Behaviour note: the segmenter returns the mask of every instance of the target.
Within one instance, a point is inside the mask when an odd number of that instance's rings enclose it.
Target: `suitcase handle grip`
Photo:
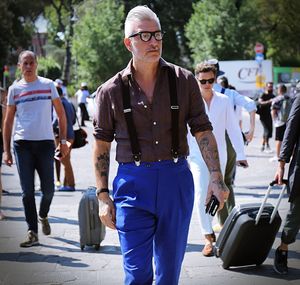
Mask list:
[[[278,181],[272,181],[269,185],[268,189],[264,197],[264,199],[260,207],[255,220],[255,225],[257,225],[259,221],[265,206],[265,205],[273,186],[278,183],[276,182]],[[270,224],[272,223],[274,219],[278,209],[280,203],[286,189],[287,180],[283,180],[284,183],[279,195],[276,205],[273,210],[270,219]]]
[[[278,184],[278,180],[274,180],[268,185],[273,186]],[[286,179],[284,179],[282,180],[283,184],[287,185],[288,184],[288,180]]]

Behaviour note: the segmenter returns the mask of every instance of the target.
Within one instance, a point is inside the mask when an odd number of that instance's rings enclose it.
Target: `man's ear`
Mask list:
[[[131,48],[131,40],[128,38],[124,38],[123,42],[124,42],[125,47],[131,52],[132,51]]]

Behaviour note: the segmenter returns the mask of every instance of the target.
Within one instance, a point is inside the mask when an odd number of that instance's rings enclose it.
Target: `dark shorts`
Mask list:
[[[275,140],[278,141],[283,141],[284,133],[286,128],[286,124],[282,125],[284,126],[276,127],[275,130]]]

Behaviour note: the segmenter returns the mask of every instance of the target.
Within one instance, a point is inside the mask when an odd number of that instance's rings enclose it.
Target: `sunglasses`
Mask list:
[[[198,81],[203,85],[205,85],[208,81],[209,84],[213,84],[215,80],[215,78],[212,78],[208,79],[203,79],[199,80],[198,78]]]
[[[151,32],[147,31],[142,31],[137,33],[136,33],[129,36],[129,38],[139,36],[142,41],[146,42],[150,41],[152,37],[154,37],[156,41],[161,41],[163,38],[164,32],[160,31]]]

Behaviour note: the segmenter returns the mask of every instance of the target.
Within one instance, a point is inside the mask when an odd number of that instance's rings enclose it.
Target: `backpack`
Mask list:
[[[293,103],[291,98],[287,96],[285,96],[281,103],[281,106],[279,114],[280,121],[284,122],[285,123],[287,122],[292,105],[292,103]]]

